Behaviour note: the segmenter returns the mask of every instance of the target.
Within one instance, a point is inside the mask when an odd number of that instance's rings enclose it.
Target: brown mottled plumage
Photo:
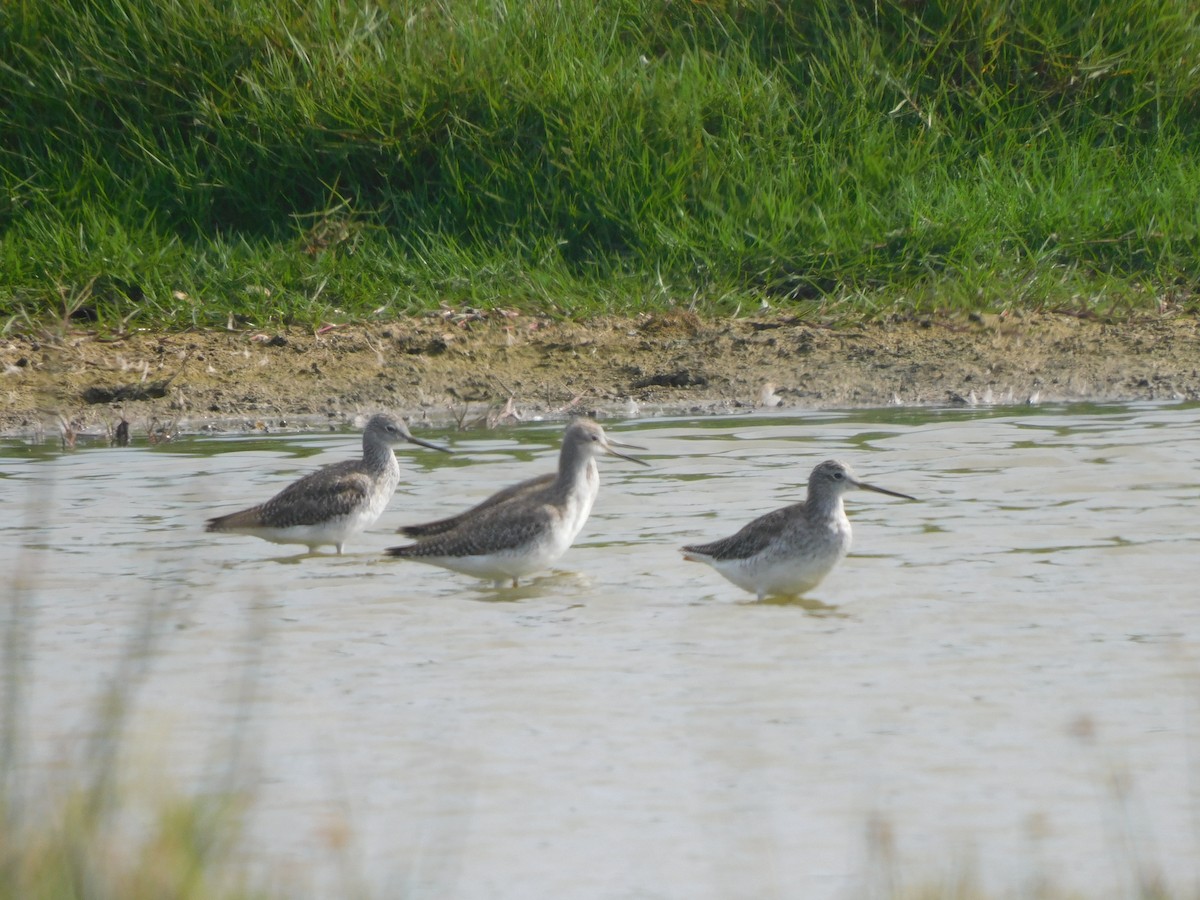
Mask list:
[[[472,519],[478,518],[481,513],[494,506],[510,501],[518,496],[546,488],[554,482],[557,477],[557,473],[552,472],[526,480],[497,492],[475,506],[457,515],[426,523],[399,527],[396,531],[410,538],[426,537],[445,533]],[[593,459],[589,462],[590,468],[595,468],[595,463]]]
[[[533,478],[503,490],[460,515],[400,530],[418,539],[412,544],[387,549],[387,555],[428,563],[462,573],[493,580],[498,584],[510,579],[516,587],[521,576],[550,565],[568,549],[586,521],[598,492],[599,482],[595,458],[604,452],[646,465],[643,461],[618,452],[613,446],[628,446],[609,440],[598,423],[580,419],[568,426],[564,435],[557,473]]]
[[[807,500],[766,514],[752,521],[733,535],[710,543],[682,547],[684,559],[706,563],[737,586],[755,593],[760,600],[767,596],[798,596],[816,586],[847,553],[851,545],[851,527],[841,498],[847,491],[857,488],[911,500],[915,498],[859,481],[845,463],[829,459],[815,467],[809,476]]]
[[[447,453],[443,448],[414,437],[400,420],[387,415],[376,415],[370,419],[363,433],[363,457],[325,466],[293,483],[267,501],[250,508],[208,520],[206,530],[210,532],[233,532],[253,535],[275,543],[308,545],[310,551],[319,546],[333,544],[340,555],[347,539],[375,522],[386,507],[399,482],[400,470],[391,446],[403,440]]]

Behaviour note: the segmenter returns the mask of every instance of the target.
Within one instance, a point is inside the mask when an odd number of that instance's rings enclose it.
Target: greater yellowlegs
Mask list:
[[[384,511],[399,482],[400,470],[391,445],[405,441],[443,452],[450,452],[444,448],[414,437],[399,419],[381,413],[369,419],[362,439],[363,453],[361,459],[348,460],[323,467],[291,484],[271,499],[254,507],[208,520],[206,530],[210,532],[231,532],[253,535],[274,543],[307,545],[310,552],[321,545],[334,545],[340,555],[346,540],[374,523]]]
[[[847,553],[851,545],[851,527],[843,505],[843,494],[856,488],[911,500],[916,498],[859,481],[846,464],[832,459],[817,465],[810,474],[806,501],[765,514],[752,521],[732,536],[706,544],[690,545],[682,548],[685,559],[706,563],[735,585],[756,594],[760,601],[768,596],[799,596],[816,586]]]
[[[399,529],[417,540],[412,544],[387,549],[386,554],[439,566],[450,570],[494,581],[498,587],[510,579],[515,588],[522,576],[550,565],[569,548],[588,518],[600,486],[595,458],[605,452],[647,466],[643,460],[618,452],[614,446],[642,449],[609,439],[599,424],[582,418],[571,423],[564,434],[557,472],[523,481],[496,494],[462,514],[440,521]]]

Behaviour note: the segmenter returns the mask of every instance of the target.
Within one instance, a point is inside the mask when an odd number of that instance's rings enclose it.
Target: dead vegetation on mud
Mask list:
[[[131,333],[117,338],[70,332],[0,338],[0,429],[11,434],[69,430],[113,433],[122,420],[145,432],[344,424],[365,413],[386,409],[435,424],[494,425],[539,416],[716,413],[762,406],[797,409],[899,405],[980,405],[1036,402],[1200,399],[1200,324],[1191,316],[1116,323],[1059,315],[989,316],[832,326],[785,316],[715,321],[685,314],[597,320],[582,324],[495,312],[456,314],[378,324],[252,332]]]

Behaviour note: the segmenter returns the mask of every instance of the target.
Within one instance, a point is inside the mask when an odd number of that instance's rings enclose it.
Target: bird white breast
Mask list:
[[[379,519],[393,497],[401,476],[398,464],[393,454],[390,465],[363,504],[344,516],[329,519],[323,523],[287,529],[289,536],[285,542],[308,544],[313,547],[322,544],[341,544],[373,524]]]
[[[258,537],[273,543],[306,545],[313,548],[325,545],[336,545],[341,543],[365,526],[356,524],[357,515],[349,515],[327,520],[318,524],[289,526],[281,528],[267,526],[238,529],[242,533]]]
[[[772,595],[800,595],[818,585],[847,553],[851,545],[851,532],[849,520],[842,511],[827,528],[807,531],[802,548],[791,548],[791,552],[777,552],[777,547],[770,547],[749,559],[712,561],[711,565],[726,578],[736,585],[761,596]]]
[[[388,467],[373,493],[369,494],[365,505],[347,517],[350,521],[348,534],[353,534],[366,528],[378,520],[390,502],[400,481],[400,469],[393,452]]]
[[[559,521],[525,544],[490,554],[460,557],[422,557],[422,561],[464,574],[493,579],[503,577],[516,578],[544,569],[559,559],[570,547],[586,522],[598,493],[598,471],[594,461],[589,460],[581,489],[570,492],[561,509]]]
[[[432,556],[420,557],[421,561],[464,574],[485,579],[518,578],[544,568],[559,558],[564,551],[558,548],[557,543],[545,536],[521,547],[489,554],[469,556]]]
[[[585,476],[578,490],[570,492],[562,512],[562,524],[556,535],[556,542],[562,546],[557,555],[562,555],[571,545],[586,523],[598,495],[599,485],[598,469],[594,460],[589,459],[585,471]]]

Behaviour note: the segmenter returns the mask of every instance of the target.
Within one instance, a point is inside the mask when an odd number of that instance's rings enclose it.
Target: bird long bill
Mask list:
[[[438,445],[413,436],[410,434],[406,439],[412,443],[417,444],[433,450],[450,453],[452,452],[449,448]]]
[[[887,489],[863,482],[857,482],[857,486],[861,489],[867,490],[887,495],[910,500],[916,500],[916,498],[909,495]]]
[[[651,465],[644,460],[617,451],[613,447],[621,447],[629,449],[644,450],[648,449],[643,446],[617,441],[606,436],[606,445],[605,449],[612,455],[647,466]]]

